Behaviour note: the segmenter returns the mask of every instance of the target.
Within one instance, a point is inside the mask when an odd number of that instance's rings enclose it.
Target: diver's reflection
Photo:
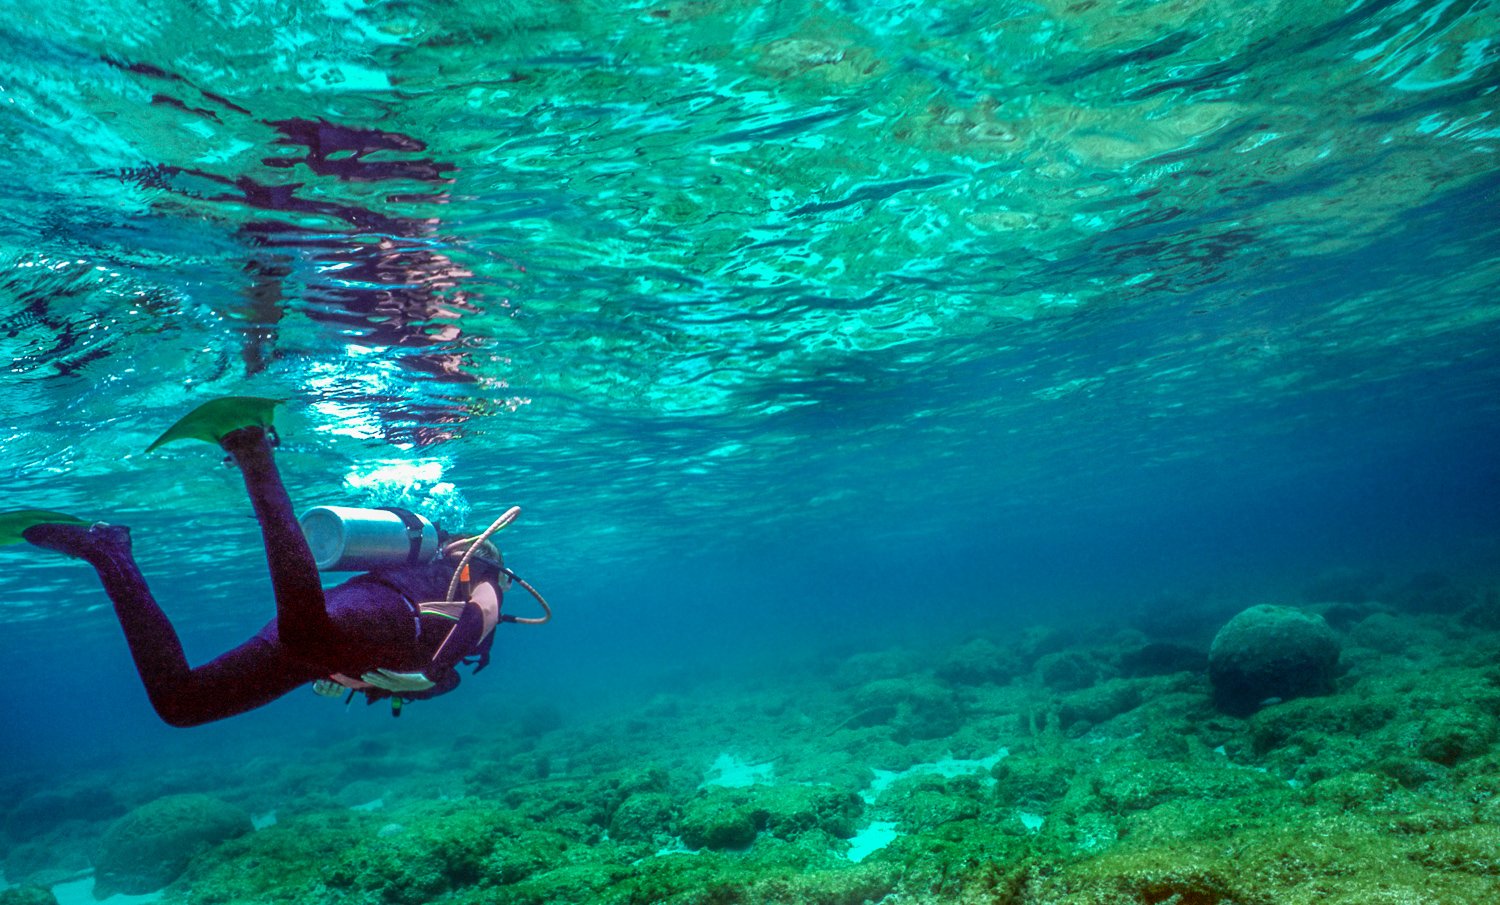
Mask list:
[[[400,356],[403,365],[444,380],[472,381],[461,351],[439,352],[435,347],[460,345],[464,335],[458,319],[479,310],[459,286],[474,274],[443,252],[436,218],[395,216],[364,206],[316,198],[305,183],[268,183],[245,175],[234,179],[203,170],[159,166],[132,174],[135,179],[179,192],[186,177],[221,187],[218,193],[192,192],[207,201],[241,205],[282,217],[264,216],[242,225],[237,232],[257,251],[244,267],[250,281],[244,295],[247,347],[243,355],[248,374],[259,373],[274,359],[274,343],[290,297],[302,296],[308,318],[339,325],[343,334],[370,346],[433,350]],[[290,120],[275,124],[287,139],[311,142],[305,155],[267,157],[263,162],[286,169],[305,162],[314,172],[350,182],[419,181],[446,186],[452,165],[426,160],[371,160],[365,156],[376,151],[424,147],[414,139],[388,132],[340,127],[320,122]],[[393,203],[446,204],[446,193],[401,193],[384,196]],[[300,292],[287,291],[288,282],[301,282]]]
[[[385,212],[392,207],[446,205],[455,165],[428,157],[422,140],[396,131],[345,126],[319,119],[254,120],[278,133],[276,147],[260,159],[266,168],[288,172],[288,181],[267,179],[265,173],[235,177],[161,164],[121,174],[150,187],[257,212],[254,220],[239,225],[237,233],[254,251],[245,266],[243,365],[249,375],[265,371],[277,357],[287,313],[295,309],[315,321],[335,325],[350,344],[375,351],[402,350],[392,358],[401,366],[443,381],[470,382],[477,379],[466,368],[466,336],[459,321],[477,308],[460,286],[474,275],[446,254],[435,217],[405,216]],[[252,112],[175,74],[151,65],[105,60],[135,75],[162,81],[172,94],[155,93],[150,101],[218,125],[236,118],[255,118]],[[403,428],[416,442],[434,442],[453,435],[452,425],[468,417],[462,410],[420,413],[422,429]],[[384,414],[407,394],[349,388],[345,401],[377,403]],[[203,102],[189,103],[172,96],[186,87],[197,91]],[[332,180],[348,185],[347,190],[330,191]],[[409,422],[416,416],[403,411],[400,420]]]
[[[234,183],[246,203],[260,210],[312,215],[348,225],[332,232],[271,220],[252,222],[241,229],[254,245],[273,252],[255,265],[255,273],[275,281],[286,268],[277,264],[299,259],[314,272],[306,281],[307,314],[314,319],[335,323],[372,345],[402,347],[452,346],[463,336],[457,319],[476,310],[458,286],[473,274],[438,249],[436,218],[399,217],[358,206],[305,197],[302,183],[268,184],[243,176]],[[452,165],[425,158],[385,158],[372,154],[424,152],[425,144],[415,138],[390,131],[351,128],[320,121],[290,119],[271,123],[288,143],[306,147],[305,154],[265,157],[262,162],[277,168],[308,167],[313,173],[349,182],[404,181],[446,186]],[[461,352],[431,352],[403,357],[409,366],[443,380],[468,381]],[[408,193],[390,196],[404,202],[446,203],[445,193]],[[272,292],[265,286],[251,286],[250,295],[263,298]]]

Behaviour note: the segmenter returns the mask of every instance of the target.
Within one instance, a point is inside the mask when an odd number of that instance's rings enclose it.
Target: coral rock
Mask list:
[[[1321,617],[1285,606],[1261,605],[1244,610],[1229,621],[1214,638],[1209,654],[1209,675],[1213,686],[1215,706],[1227,714],[1242,716],[1252,713],[1268,700],[1327,694],[1332,691],[1341,647],[1335,634]]]
[[[35,886],[19,886],[0,891],[0,905],[57,905],[58,901],[53,893],[47,888]]]
[[[162,888],[180,876],[193,858],[218,844],[253,830],[250,818],[244,811],[209,796],[198,794],[165,796],[131,811],[116,821],[104,835],[96,868],[95,895],[101,898],[117,893],[142,894]]]

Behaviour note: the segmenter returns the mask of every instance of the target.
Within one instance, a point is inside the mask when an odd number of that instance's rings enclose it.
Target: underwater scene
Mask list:
[[[62,0],[0,0],[0,574],[0,905],[791,905],[1466,905],[1500,898],[1500,3],[1484,0]]]

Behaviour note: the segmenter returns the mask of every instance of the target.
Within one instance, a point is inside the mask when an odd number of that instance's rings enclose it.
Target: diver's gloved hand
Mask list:
[[[420,672],[412,673],[394,671],[382,668],[365,673],[361,677],[364,682],[393,694],[397,694],[426,691],[434,687],[435,683]]]
[[[344,686],[339,684],[333,680],[324,678],[316,680],[312,683],[313,691],[320,696],[331,697],[341,697],[350,690]]]

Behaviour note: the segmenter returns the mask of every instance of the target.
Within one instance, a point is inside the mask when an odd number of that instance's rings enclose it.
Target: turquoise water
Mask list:
[[[498,667],[400,720],[297,695],[241,720],[184,734],[155,724],[103,597],[85,569],[19,547],[4,553],[0,610],[12,687],[0,749],[17,770],[269,744],[285,727],[401,739],[529,700],[586,715],[708,682],[768,682],[784,658],[827,661],[901,642],[947,643],[1037,624],[1110,624],[1126,616],[1295,599],[1330,570],[1378,570],[1393,583],[1430,570],[1493,585],[1500,560],[1500,462],[1494,454],[1500,381],[1499,11],[1493,2],[829,2],[72,2],[8,5],[0,26],[0,261],[0,432],[6,508],[45,507],[132,525],[138,556],[197,662],[241,640],[269,617],[268,585],[238,478],[207,446],[142,451],[180,413],[217,394],[282,397],[280,463],[298,504],[351,503],[370,474],[393,466],[459,486],[480,522],[516,503],[524,515],[504,536],[508,562],[554,601],[555,624],[506,636]]]

